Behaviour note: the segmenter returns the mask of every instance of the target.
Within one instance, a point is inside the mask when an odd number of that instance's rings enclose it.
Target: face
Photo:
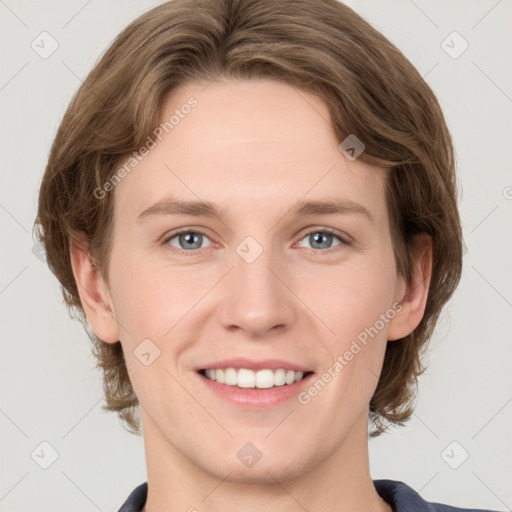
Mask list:
[[[327,105],[317,97],[271,79],[183,85],[171,93],[162,108],[162,123],[175,116],[169,129],[126,176],[115,188],[114,230],[109,271],[109,296],[132,383],[141,405],[145,443],[174,460],[180,459],[216,477],[255,481],[299,475],[337,451],[357,429],[366,440],[368,404],[377,384],[388,337],[397,313],[392,304],[402,298],[404,287],[396,274],[385,200],[386,170],[346,159],[332,130]],[[203,207],[179,206],[179,202],[205,202],[210,208]],[[337,203],[337,208],[318,207],[320,202]]]

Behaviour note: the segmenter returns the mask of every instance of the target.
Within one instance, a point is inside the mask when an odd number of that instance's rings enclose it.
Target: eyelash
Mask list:
[[[299,241],[303,240],[306,237],[314,233],[325,233],[332,235],[340,241],[339,245],[326,249],[305,248],[317,252],[326,253],[330,254],[346,246],[351,246],[354,241],[344,237],[336,231],[330,228],[316,228],[306,233],[305,233]],[[206,234],[198,230],[187,228],[183,228],[172,233],[162,241],[162,245],[168,250],[175,254],[190,256],[197,256],[198,252],[203,249],[195,249],[187,251],[170,245],[169,241],[179,235],[185,233],[192,233],[202,235],[209,238]]]

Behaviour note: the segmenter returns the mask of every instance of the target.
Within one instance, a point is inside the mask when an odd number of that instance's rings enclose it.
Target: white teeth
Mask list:
[[[264,389],[274,387],[274,374],[272,370],[268,369],[257,371],[256,376],[256,387]]]
[[[279,369],[274,372],[274,385],[276,386],[280,386],[284,385],[286,381],[285,377],[286,373],[284,369]]]
[[[205,370],[205,376],[211,380],[215,380],[220,383],[233,386],[237,386],[243,388],[252,388],[267,389],[276,386],[290,385],[301,380],[305,374],[301,371],[279,369],[276,370],[266,369],[255,371],[243,368],[237,369],[231,367],[224,369],[211,369]]]
[[[216,371],[213,369],[207,369],[209,370],[205,370],[205,376],[210,379],[212,380],[216,380]]]
[[[229,368],[225,369],[224,374],[225,378],[224,383],[230,385],[236,385],[237,383],[237,373],[235,369],[233,368]]]
[[[256,375],[253,371],[246,369],[238,369],[237,378],[237,383],[238,387],[247,388],[254,388],[256,383]]]
[[[288,370],[286,373],[285,380],[286,384],[290,385],[291,384],[295,381],[295,372],[291,370]]]

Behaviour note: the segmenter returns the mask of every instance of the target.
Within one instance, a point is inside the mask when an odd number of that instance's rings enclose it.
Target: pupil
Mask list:
[[[188,233],[184,235],[185,241],[186,239],[187,244],[192,244],[197,243],[197,240],[199,236],[197,233]]]
[[[323,238],[327,238],[333,235],[319,233],[315,233],[313,236],[314,240],[314,243],[319,243],[321,244],[321,239]],[[319,241],[320,238],[320,242]]]

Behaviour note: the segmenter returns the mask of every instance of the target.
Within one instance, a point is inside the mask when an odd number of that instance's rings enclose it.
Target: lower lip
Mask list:
[[[263,389],[255,388],[241,388],[237,386],[222,384],[207,378],[198,372],[198,375],[201,380],[214,392],[226,400],[238,406],[249,409],[258,410],[276,407],[297,396],[304,387],[308,385],[311,378],[314,374],[310,374],[298,382],[292,384]]]

